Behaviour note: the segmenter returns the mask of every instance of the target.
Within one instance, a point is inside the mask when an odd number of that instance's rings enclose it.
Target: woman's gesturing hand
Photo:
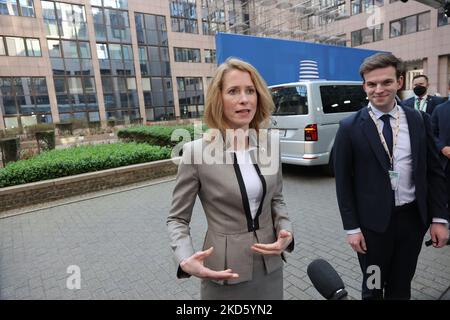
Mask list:
[[[262,254],[273,255],[278,255],[280,254],[288,247],[292,240],[292,234],[284,229],[279,232],[277,241],[273,243],[269,244],[266,244],[256,243],[252,245],[251,249],[257,252]]]
[[[182,261],[180,264],[181,269],[185,272],[196,277],[204,279],[225,280],[238,278],[240,276],[236,273],[233,273],[231,269],[220,271],[215,271],[208,268],[204,266],[204,259],[212,254],[214,248],[212,247],[204,251],[199,251],[195,253],[190,257]]]

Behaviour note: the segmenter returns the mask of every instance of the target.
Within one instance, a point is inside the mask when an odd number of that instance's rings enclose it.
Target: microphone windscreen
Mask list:
[[[307,273],[312,283],[317,290],[321,295],[327,299],[331,299],[336,292],[341,289],[346,288],[342,280],[334,268],[326,261],[322,259],[316,259],[309,264],[307,268]]]

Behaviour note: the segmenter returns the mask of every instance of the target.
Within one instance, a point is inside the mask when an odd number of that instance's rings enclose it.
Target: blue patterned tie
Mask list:
[[[384,122],[383,131],[383,135],[387,144],[389,151],[391,156],[393,156],[393,139],[392,128],[390,122],[390,117],[392,117],[388,114],[384,114],[380,119]]]

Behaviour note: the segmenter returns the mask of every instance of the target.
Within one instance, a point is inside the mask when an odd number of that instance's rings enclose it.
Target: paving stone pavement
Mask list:
[[[141,185],[133,189],[118,189],[114,193],[98,194],[93,198],[83,197],[65,204],[61,202],[47,208],[38,207],[35,211],[0,219],[0,299],[145,299],[158,300],[163,299],[182,300],[199,299],[199,279],[176,279],[172,254],[169,248],[165,222],[170,206],[174,180],[151,185]],[[323,299],[311,284],[306,272],[308,264],[316,258],[326,259],[341,276],[351,299],[360,299],[361,274],[356,256],[345,242],[345,237],[338,212],[333,179],[323,175],[318,168],[301,168],[293,166],[284,166],[284,194],[294,226],[296,245],[294,252],[286,256],[288,260],[284,270],[284,299],[304,300]],[[443,249],[423,248],[412,287],[412,299],[437,300],[450,286],[450,246]],[[191,224],[194,246],[200,249],[206,227],[200,204],[197,200]],[[68,289],[72,282],[70,265],[79,267],[81,278],[80,289]],[[450,299],[449,293],[444,298]]]

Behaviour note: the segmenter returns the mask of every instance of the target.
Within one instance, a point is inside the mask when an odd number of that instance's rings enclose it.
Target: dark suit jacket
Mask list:
[[[447,99],[444,97],[432,96],[428,95],[427,98],[427,104],[426,113],[430,115],[431,115],[437,105],[444,103]],[[401,105],[406,106],[413,108],[415,108],[415,96],[412,97],[402,101]]]
[[[351,116],[341,120],[334,147],[334,158],[337,198],[345,231],[362,227],[377,232],[384,232],[388,227],[392,212],[393,194],[388,174],[389,166],[389,161],[380,140],[376,126],[370,116],[366,107]],[[428,227],[433,217],[437,217],[447,219],[445,175],[439,162],[438,153],[433,137],[429,116],[409,108],[403,108],[407,119],[410,137],[413,167],[413,180],[415,184],[415,194],[421,218],[424,224]]]
[[[450,100],[446,102],[437,106],[434,111],[431,117],[432,126],[435,137],[437,147],[441,158],[441,162],[444,168],[449,164],[449,159],[443,155],[440,151],[446,146],[450,146]]]

